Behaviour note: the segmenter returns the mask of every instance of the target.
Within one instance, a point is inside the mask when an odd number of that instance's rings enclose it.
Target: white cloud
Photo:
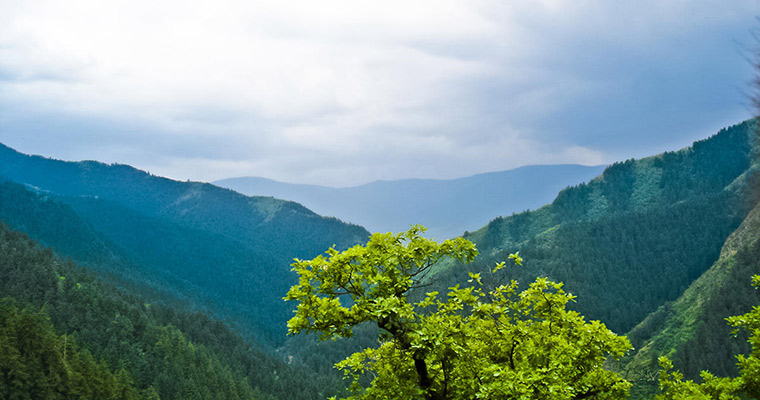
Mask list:
[[[636,139],[629,135],[641,126],[661,124],[669,116],[654,113],[652,119],[614,121],[613,116],[642,113],[644,104],[661,104],[651,93],[639,94],[639,87],[663,85],[678,91],[682,84],[663,74],[703,75],[741,58],[713,60],[737,39],[737,32],[750,29],[760,8],[756,0],[688,2],[672,1],[613,2],[553,0],[531,1],[278,1],[270,0],[188,1],[0,0],[0,105],[13,105],[13,111],[0,112],[0,141],[23,145],[23,127],[29,128],[37,117],[51,116],[45,126],[62,119],[69,122],[57,132],[72,143],[54,149],[61,158],[95,158],[128,163],[178,178],[215,179],[237,175],[261,175],[285,180],[348,185],[378,178],[452,177],[534,163],[576,162],[590,164],[609,162],[626,151],[607,144],[606,133],[618,135],[624,149]],[[690,85],[713,88],[722,71]],[[93,141],[77,150],[75,137]],[[673,123],[690,119],[684,113],[672,116]],[[73,130],[95,126],[86,135]],[[736,116],[735,107],[719,114]],[[51,142],[26,138],[26,144]],[[726,93],[715,98],[725,104]]]

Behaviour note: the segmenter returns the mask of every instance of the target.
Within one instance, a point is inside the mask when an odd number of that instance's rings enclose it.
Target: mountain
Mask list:
[[[159,218],[190,228],[199,229],[229,237],[251,246],[278,254],[283,250],[294,250],[293,254],[318,252],[332,244],[342,245],[366,238],[367,232],[360,227],[343,224],[333,218],[323,218],[297,203],[262,197],[249,197],[205,183],[193,182],[181,182],[154,176],[126,165],[108,165],[94,161],[66,162],[22,154],[0,144],[0,175],[12,181],[25,184],[38,190],[65,197],[92,198],[113,202],[136,211],[145,216]],[[341,240],[333,241],[332,234],[342,234]]]
[[[21,154],[5,146],[0,146],[0,176],[5,178],[0,195],[0,219],[60,253],[124,284],[136,286],[145,285],[154,289],[157,295],[168,296],[188,302],[198,309],[210,311],[221,317],[234,319],[241,328],[260,339],[274,343],[284,341],[285,321],[290,317],[291,306],[280,299],[295,278],[288,267],[293,258],[311,258],[333,245],[342,248],[366,240],[369,232],[358,226],[343,223],[334,218],[324,218],[296,203],[265,197],[250,197],[208,184],[193,182],[180,182],[154,176],[124,165],[108,165],[91,161],[65,162]]]
[[[360,186],[341,188],[283,183],[263,178],[249,177],[225,179],[213,183],[249,195],[271,196],[298,202],[322,215],[329,215],[367,227],[370,231],[393,232],[405,231],[413,224],[422,224],[428,228],[427,236],[440,240],[455,237],[484,225],[496,216],[537,208],[550,202],[560,189],[589,180],[603,171],[603,166],[590,167],[578,165],[534,165],[501,172],[486,173],[458,179],[447,180],[413,179],[390,181],[378,181]]]
[[[658,356],[667,355],[687,378],[696,380],[701,370],[707,370],[719,376],[734,376],[738,374],[735,355],[748,353],[750,349],[744,331],[739,335],[732,335],[733,328],[727,325],[725,318],[746,313],[760,303],[760,295],[750,284],[750,276],[760,273],[760,203],[750,213],[735,232],[731,234],[722,247],[719,259],[703,274],[689,286],[677,300],[661,306],[633,329],[628,336],[637,351],[615,367],[627,373],[629,379],[638,380],[642,389],[656,385]]]
[[[539,209],[495,219],[482,228],[464,236],[476,243],[480,256],[469,266],[451,262],[438,264],[423,292],[445,292],[448,287],[467,284],[470,272],[479,272],[487,284],[514,278],[524,287],[538,276],[565,283],[564,289],[578,296],[574,308],[590,319],[601,320],[620,335],[630,331],[637,349],[659,326],[651,321],[663,321],[664,311],[714,265],[726,245],[757,212],[750,213],[760,198],[760,168],[756,121],[747,121],[727,128],[686,148],[641,159],[615,163],[592,181],[562,190],[552,203]],[[720,332],[682,347],[663,347],[649,354],[673,354],[678,368],[683,364],[688,372],[705,367],[720,373],[735,362],[732,356],[747,346],[713,341],[727,329],[722,318],[740,313],[757,298],[749,294],[749,275],[746,268],[737,273],[736,285],[742,285],[741,290],[717,282],[721,292],[734,291],[743,301],[721,294],[715,297],[728,299],[714,304],[710,309],[723,311],[702,329],[707,332],[720,324]],[[490,275],[493,265],[517,250],[525,260],[523,267],[513,267],[502,270],[503,276]],[[687,365],[690,359],[697,360],[695,353],[707,356],[698,364]],[[756,253],[744,252],[744,258],[757,263]],[[755,230],[754,235],[745,233],[743,237],[760,237]],[[646,319],[645,328],[634,328]]]
[[[704,366],[718,373],[731,370],[731,355],[745,348],[717,340],[723,317],[738,313],[754,301],[747,290],[749,273],[756,270],[760,181],[756,121],[745,121],[683,149],[646,158],[615,163],[589,182],[563,189],[551,203],[535,210],[496,218],[478,230],[463,235],[475,243],[481,255],[467,267],[452,262],[437,264],[424,290],[444,293],[449,286],[468,283],[468,272],[480,272],[487,284],[510,277],[524,286],[540,275],[565,283],[564,289],[578,296],[573,307],[588,318],[601,320],[617,333],[629,333],[639,351],[623,362],[626,370],[647,372],[655,353],[667,353],[690,374]],[[330,356],[350,349],[323,348],[317,351],[283,337],[284,324],[292,309],[280,299],[295,278],[287,267],[292,257],[312,258],[334,243],[340,249],[365,240],[368,234],[363,228],[320,216],[298,204],[266,197],[250,197],[208,184],[170,181],[124,166],[88,162],[70,163],[21,154],[0,146],[0,220],[98,273],[112,285],[101,292],[137,291],[141,296],[130,308],[147,302],[170,317],[176,303],[228,319],[235,328],[293,355],[296,365],[308,350],[314,357],[307,360],[318,368]],[[178,343],[177,354],[186,354],[182,342],[195,341],[210,349],[215,340],[194,332],[213,322],[201,316],[157,321],[162,330],[147,342]],[[89,282],[73,269],[48,275],[38,298],[54,299],[59,288],[75,297]],[[33,296],[39,278],[17,278],[24,267],[0,281],[16,286],[13,297]],[[49,313],[58,338],[77,327],[85,315],[59,317],[57,305]],[[524,266],[504,269],[505,277],[492,277],[487,271],[515,250],[525,259]],[[143,332],[118,318],[126,313],[109,309],[106,322],[126,325],[126,332]],[[141,377],[139,390],[148,390],[151,374],[142,370],[134,375]],[[108,359],[110,353],[88,348],[97,357]],[[94,336],[109,329],[87,328]],[[234,351],[223,350],[223,354],[242,353],[244,346]],[[233,381],[255,369],[248,366]],[[179,327],[181,335],[173,333],[168,325]],[[215,365],[212,356],[203,365]],[[200,373],[180,369],[178,374]],[[51,269],[64,262],[53,260]]]
[[[0,222],[0,361],[0,399],[79,398],[102,399],[181,399],[192,398],[215,399],[307,399],[322,398],[339,385],[304,369],[292,366],[256,348],[225,325],[202,314],[189,312],[181,307],[151,303],[137,293],[105,283],[80,266],[60,258],[22,234]]]
[[[758,176],[754,156],[758,152],[754,121],[749,121],[722,130],[710,138],[695,142],[691,147],[646,158],[616,163],[605,169],[602,175],[589,182],[562,190],[552,203],[537,210],[495,219],[484,227],[465,236],[476,243],[481,255],[475,262],[465,268],[452,263],[441,265],[432,280],[429,290],[442,289],[468,280],[468,271],[487,273],[496,262],[501,261],[511,252],[518,251],[525,260],[524,267],[509,269],[508,276],[526,284],[541,275],[565,283],[566,290],[578,296],[575,308],[589,318],[601,320],[618,333],[626,333],[663,304],[676,299],[717,260],[724,242],[746,217],[754,204],[753,187]]]

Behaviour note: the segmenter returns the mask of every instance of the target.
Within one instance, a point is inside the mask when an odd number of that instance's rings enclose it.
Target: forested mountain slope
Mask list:
[[[126,166],[110,166],[94,162],[70,163],[23,155],[7,148],[0,148],[0,175],[11,181],[3,183],[0,195],[0,219],[65,255],[119,281],[150,286],[158,292],[189,301],[198,309],[210,310],[222,317],[231,318],[250,334],[276,344],[284,340],[285,322],[290,316],[290,306],[281,301],[282,296],[292,283],[293,277],[289,265],[294,257],[304,258],[313,257],[333,245],[344,247],[364,240],[369,235],[363,228],[320,216],[295,203],[261,197],[249,197],[208,184],[173,181],[153,176]]]
[[[658,367],[656,360],[658,356],[666,355],[672,359],[676,367],[689,379],[697,378],[700,371],[707,370],[719,376],[737,376],[736,355],[749,353],[749,346],[743,333],[737,336],[732,334],[733,328],[726,323],[725,318],[746,313],[760,303],[760,294],[750,284],[750,276],[760,273],[760,204],[750,212],[737,230],[732,233],[723,246],[719,259],[675,301],[661,306],[629,333],[629,338],[637,350],[617,367],[628,375],[629,379],[638,380],[643,387],[656,385]]]
[[[149,398],[148,390],[142,397],[134,386],[127,372],[122,369],[115,373],[104,363],[97,360],[86,350],[81,350],[67,335],[60,336],[55,333],[45,313],[30,308],[19,309],[11,298],[0,299],[0,361],[0,398],[11,399],[105,398],[125,400]]]
[[[273,254],[290,253],[286,257],[303,255],[321,251],[332,244],[343,246],[366,239],[367,232],[359,226],[344,224],[333,218],[324,218],[296,203],[263,197],[250,197],[205,183],[176,181],[152,175],[125,165],[108,165],[93,161],[67,162],[22,154],[0,144],[0,176],[64,197],[90,197],[115,202],[146,216],[164,219],[186,227],[205,230],[235,239],[253,248],[266,250]]]
[[[696,142],[691,147],[643,159],[616,163],[590,182],[563,190],[551,204],[540,209],[494,220],[482,229],[465,236],[476,243],[481,255],[470,269],[445,267],[432,279],[438,287],[444,287],[466,281],[468,269],[484,271],[511,252],[519,251],[526,261],[523,268],[511,270],[512,276],[525,284],[539,275],[565,282],[567,290],[578,296],[577,310],[589,318],[601,320],[616,332],[625,333],[664,303],[675,299],[719,257],[721,247],[730,233],[735,230],[751,209],[750,182],[756,178],[756,170],[752,168],[753,147],[756,143],[754,121],[748,121],[722,130],[710,138]]]
[[[196,309],[211,309],[221,316],[232,318],[249,333],[261,338],[276,335],[274,327],[290,314],[280,300],[281,295],[268,290],[273,285],[286,286],[291,276],[286,268],[276,265],[271,256],[259,256],[256,251],[229,239],[203,231],[186,228],[155,218],[146,217],[117,204],[91,198],[67,198],[69,204],[65,204],[56,196],[29,191],[24,185],[3,181],[0,185],[0,219],[21,231],[26,232],[42,243],[55,248],[57,252],[78,261],[111,280],[166,299],[183,300],[194,305]]]
[[[221,180],[213,183],[250,195],[266,195],[298,202],[322,215],[335,216],[343,220],[359,224],[374,232],[405,231],[413,224],[422,224],[428,228],[428,236],[438,240],[448,239],[482,226],[496,216],[537,208],[550,202],[562,188],[587,181],[601,173],[604,167],[600,166],[564,165],[532,165],[505,171],[485,173],[463,178],[446,180],[420,179],[410,179],[391,181],[378,181],[354,187],[334,188],[321,186],[289,184],[256,177],[246,177]]]
[[[99,281],[81,267],[59,258],[21,234],[0,223],[0,331],[0,397],[11,399],[69,398],[116,399],[315,399],[329,394],[320,391],[338,385],[308,371],[292,367],[257,350],[221,323],[200,314],[149,303],[142,297]]]

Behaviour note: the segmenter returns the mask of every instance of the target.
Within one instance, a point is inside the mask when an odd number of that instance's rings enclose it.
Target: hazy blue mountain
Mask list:
[[[441,240],[461,235],[467,230],[477,229],[496,217],[537,208],[552,201],[560,189],[586,181],[603,172],[604,166],[589,167],[578,165],[534,165],[506,171],[480,174],[464,178],[448,180],[414,179],[391,181],[378,181],[360,186],[341,188],[283,183],[263,178],[247,177],[220,180],[213,183],[249,195],[270,196],[295,201],[320,214],[334,216],[344,221],[359,224],[371,231],[394,232],[407,230],[411,224],[422,224],[428,228],[428,236]]]

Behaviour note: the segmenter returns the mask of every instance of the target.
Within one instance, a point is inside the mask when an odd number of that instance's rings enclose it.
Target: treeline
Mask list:
[[[37,332],[20,345],[11,339],[0,347],[19,365],[18,371],[36,371],[34,382],[65,382],[40,389],[59,392],[90,390],[76,385],[79,374],[90,374],[106,384],[106,389],[95,386],[92,390],[118,390],[127,397],[79,397],[84,398],[238,399],[311,399],[325,397],[338,384],[329,377],[322,378],[304,369],[297,368],[257,350],[223,324],[198,313],[189,313],[156,304],[149,304],[141,297],[103,283],[70,261],[61,260],[48,250],[44,250],[25,236],[0,223],[0,296],[5,297],[3,309],[10,326],[24,330],[23,326],[32,325]],[[7,390],[20,393],[30,388],[17,379],[17,385],[10,385]],[[8,327],[4,338],[18,337],[18,331]],[[14,352],[25,351],[24,356],[13,356]]]

